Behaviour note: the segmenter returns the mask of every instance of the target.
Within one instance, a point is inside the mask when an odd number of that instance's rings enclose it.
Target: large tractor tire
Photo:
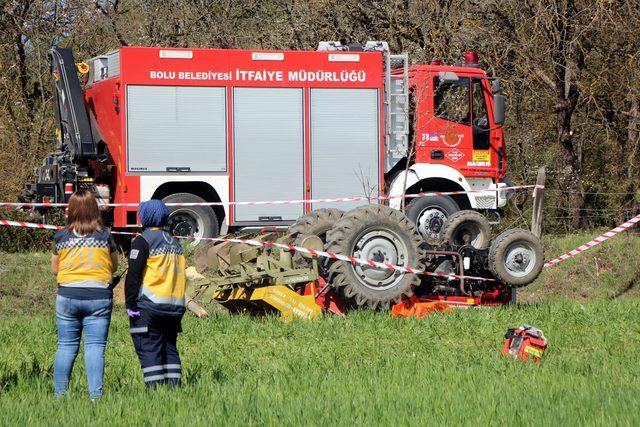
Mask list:
[[[314,235],[320,237],[326,244],[326,234],[344,214],[344,212],[340,210],[332,208],[322,208],[311,212],[298,218],[293,224],[288,227],[287,234],[295,234]]]
[[[427,243],[434,245],[440,243],[440,236],[443,229],[446,225],[448,217],[460,210],[458,205],[450,196],[426,196],[411,199],[406,208],[406,215],[416,226],[420,234]]]
[[[201,242],[203,238],[215,237],[219,236],[219,224],[215,212],[211,206],[169,206],[170,214],[168,224],[169,232],[176,236],[193,237],[192,245],[196,245]],[[176,193],[163,198],[164,203],[206,203],[206,201],[200,197],[190,193]]]
[[[516,228],[504,232],[497,237],[492,244],[489,250],[488,262],[490,271],[494,274],[497,279],[513,287],[522,287],[527,285],[534,281],[541,272],[544,264],[544,253],[542,244],[538,238],[533,234],[526,230]]]
[[[380,205],[367,205],[355,209],[345,214],[327,234],[325,250],[340,254],[423,270],[425,254],[422,245],[422,240],[413,223],[399,211]],[[390,270],[385,270],[342,261],[334,261],[329,266],[328,279],[341,297],[352,307],[367,306],[374,309],[387,309],[390,305],[412,295],[414,289],[420,282],[420,277],[413,274],[404,274]]]
[[[344,214],[343,211],[333,208],[323,208],[313,211],[298,218],[293,224],[288,227],[287,234],[296,235],[294,244],[299,246],[301,237],[297,236],[304,236],[313,235],[318,237],[322,240],[323,244],[326,243],[326,234]],[[327,258],[321,258],[317,261],[321,273],[325,275],[330,260]],[[305,264],[307,259],[299,253],[295,253],[292,258],[296,264]]]
[[[446,242],[451,245],[455,245],[459,246],[466,245],[470,245],[478,249],[489,247],[491,240],[491,226],[488,220],[481,213],[471,210],[464,210],[452,214],[447,220],[447,222],[441,233],[441,243]]]

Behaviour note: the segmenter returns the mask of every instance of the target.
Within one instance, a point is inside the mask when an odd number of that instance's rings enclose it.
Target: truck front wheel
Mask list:
[[[441,233],[445,226],[449,216],[460,210],[458,205],[450,196],[429,196],[414,198],[406,205],[406,216],[415,223],[419,233],[428,244],[439,244]]]
[[[170,214],[168,224],[169,232],[176,236],[183,237],[193,237],[193,245],[197,244],[204,238],[216,237],[219,236],[219,227],[217,218],[213,209],[211,206],[169,206]],[[176,193],[162,199],[166,203],[206,203],[206,201],[200,197],[190,193]]]

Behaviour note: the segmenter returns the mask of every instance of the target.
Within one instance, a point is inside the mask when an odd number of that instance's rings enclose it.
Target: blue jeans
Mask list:
[[[85,365],[90,395],[91,399],[102,396],[104,367],[104,356],[113,303],[112,299],[84,300],[67,298],[57,295],[56,300],[56,312],[58,331],[58,346],[54,363],[54,387],[56,396],[61,396],[66,393],[73,365],[78,352],[83,328],[85,331],[84,351],[85,359]]]

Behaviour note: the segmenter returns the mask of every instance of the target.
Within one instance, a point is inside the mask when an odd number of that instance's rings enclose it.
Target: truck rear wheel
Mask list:
[[[217,237],[219,234],[219,227],[217,218],[213,209],[211,206],[169,206],[170,214],[168,224],[169,232],[176,236],[185,237],[193,237],[193,245],[197,245],[204,238]],[[166,203],[206,203],[206,201],[200,197],[190,193],[176,193],[162,199]]]
[[[519,229],[512,229],[504,232],[497,237],[492,244],[489,250],[488,262],[490,271],[494,274],[497,279],[513,287],[520,287],[528,285],[536,279],[542,270],[544,262],[544,253],[542,244],[536,236],[527,230]]]
[[[412,222],[399,211],[380,205],[369,205],[357,208],[345,214],[327,234],[326,251],[395,265],[406,266],[420,270],[424,268],[423,260],[425,255],[421,244],[422,240]],[[359,307],[366,306],[376,309],[387,309],[389,305],[413,294],[413,290],[420,282],[420,278],[414,274],[408,274],[340,261],[333,261],[329,267],[328,279],[343,299],[352,306]]]
[[[447,242],[452,245],[462,246],[468,244],[478,249],[489,247],[491,236],[491,226],[486,218],[481,213],[471,210],[464,210],[452,214],[448,219],[446,224],[441,233],[441,242]]]
[[[414,198],[409,202],[406,208],[406,216],[415,224],[419,232],[427,243],[432,244],[438,244],[440,241],[440,235],[446,224],[448,217],[460,210],[458,205],[450,196],[429,196]]]

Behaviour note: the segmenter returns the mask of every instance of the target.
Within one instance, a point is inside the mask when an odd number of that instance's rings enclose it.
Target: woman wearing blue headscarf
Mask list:
[[[161,384],[167,384],[171,387],[181,385],[181,363],[177,347],[177,336],[181,329],[181,319],[185,311],[185,259],[180,245],[165,229],[170,211],[162,201],[153,199],[139,204],[138,217],[145,231],[133,240],[128,262],[128,272],[125,283],[126,308],[130,321],[130,330],[135,348],[140,361],[146,387],[154,387]]]

